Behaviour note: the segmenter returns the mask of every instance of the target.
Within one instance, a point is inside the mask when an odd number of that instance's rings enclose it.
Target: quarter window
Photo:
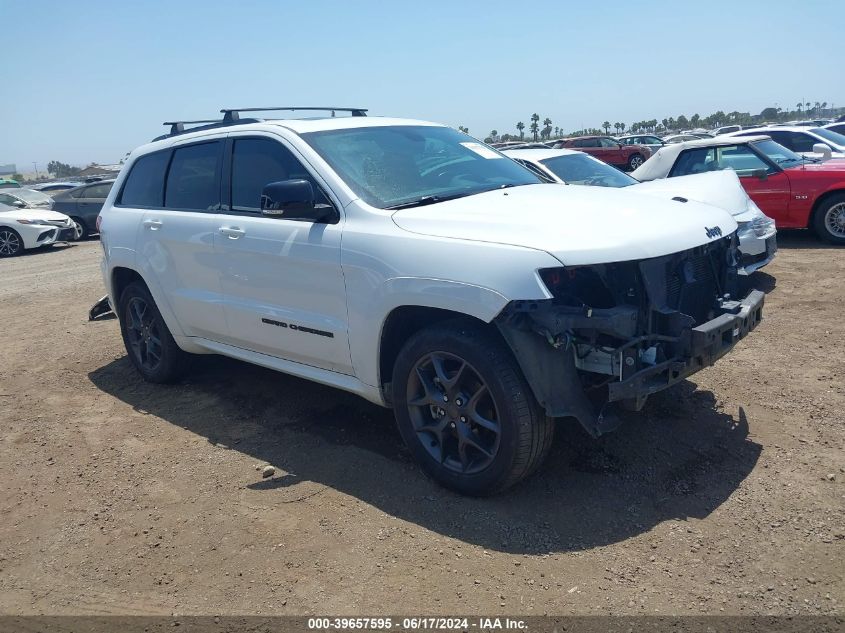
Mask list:
[[[142,156],[134,163],[121,192],[120,204],[124,206],[143,207],[161,207],[163,202],[164,177],[170,155],[170,151],[163,151]]]
[[[216,209],[219,201],[219,180],[217,176],[221,142],[217,141],[182,147],[175,149],[166,181],[165,208],[206,211]]]
[[[238,211],[260,212],[262,190],[269,183],[294,179],[304,179],[309,181],[314,189],[317,205],[326,205],[330,202],[314,179],[299,160],[280,142],[264,138],[235,139],[232,158],[231,179],[231,209]]]

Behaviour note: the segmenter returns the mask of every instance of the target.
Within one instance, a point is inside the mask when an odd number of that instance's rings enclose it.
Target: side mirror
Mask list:
[[[832,154],[831,149],[828,145],[821,143],[815,143],[812,148],[813,153],[821,154],[822,160],[827,160],[831,159]]]
[[[317,203],[315,193],[312,184],[306,179],[292,179],[267,184],[262,191],[261,200],[261,212],[265,216],[296,220],[327,223],[335,223],[339,220],[339,216],[335,208],[330,204]]]
[[[761,180],[766,180],[768,177],[768,173],[766,169],[762,168],[752,171],[751,175]]]
[[[269,183],[263,188],[261,198],[261,210],[263,215],[276,217],[297,218],[313,215],[315,204],[315,195],[311,183],[303,179],[294,179]]]

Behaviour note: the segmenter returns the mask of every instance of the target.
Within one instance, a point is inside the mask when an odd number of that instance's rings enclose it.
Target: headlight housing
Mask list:
[[[765,215],[753,201],[749,201],[748,210],[743,215],[747,219],[738,222],[738,236],[740,240],[766,236],[775,231],[775,221],[771,218]]]
[[[46,220],[38,219],[16,219],[20,224],[29,225],[50,225]]]

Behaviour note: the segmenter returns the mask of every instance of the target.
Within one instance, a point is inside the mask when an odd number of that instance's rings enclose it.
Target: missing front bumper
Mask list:
[[[688,349],[682,355],[641,370],[623,380],[608,384],[608,402],[631,399],[638,399],[657,392],[674,384],[705,367],[710,366],[732,349],[738,341],[743,338],[761,322],[765,294],[756,290],[730,308],[736,311],[725,313],[701,325],[691,329]]]

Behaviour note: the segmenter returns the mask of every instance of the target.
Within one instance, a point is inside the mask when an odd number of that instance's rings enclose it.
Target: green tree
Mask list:
[[[680,115],[677,120],[677,124],[680,129],[685,130],[683,129],[688,129],[690,127],[689,122],[689,121],[685,115]]]
[[[492,130],[490,134],[490,138],[492,139],[492,142],[496,142],[498,138],[498,133],[496,129]]]
[[[620,122],[620,129],[621,133],[624,133],[626,128],[626,124],[624,122]]]
[[[538,140],[538,135],[540,127],[539,126],[540,117],[538,113],[531,114],[531,124],[529,129],[532,133],[534,142]]]
[[[699,127],[701,119],[700,115],[696,112],[695,114],[691,116],[689,121],[691,126],[695,128]]]
[[[58,161],[50,161],[47,166],[47,171],[55,177],[59,178],[79,175],[80,169]]]
[[[774,107],[767,107],[761,111],[759,116],[762,121],[769,121],[774,120],[778,118],[778,108]]]
[[[516,124],[516,129],[518,130],[520,139],[521,141],[524,137],[524,134],[525,124],[521,121]]]
[[[797,110],[799,113],[799,115],[802,111],[803,106],[803,102],[799,102],[796,104]]]
[[[552,129],[552,120],[546,116],[543,121],[543,128],[541,132],[541,136],[546,139],[548,139],[551,137]]]
[[[604,121],[601,127],[605,129],[605,133],[607,134],[609,133],[609,129],[611,125],[609,122],[610,121]]]

